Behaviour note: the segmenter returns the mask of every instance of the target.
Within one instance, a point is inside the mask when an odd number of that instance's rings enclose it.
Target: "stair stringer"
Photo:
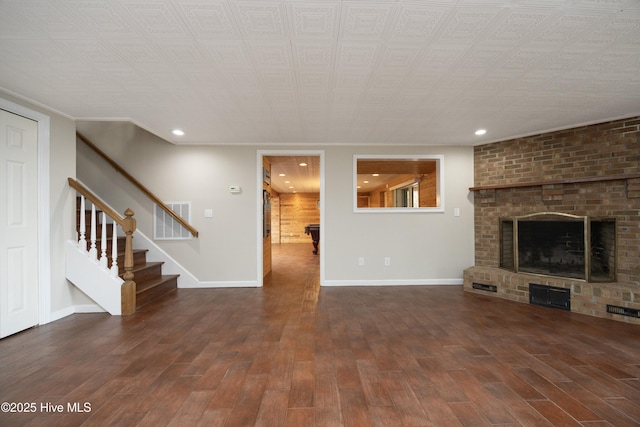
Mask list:
[[[164,262],[163,267],[163,273],[179,275],[178,279],[178,288],[229,288],[252,287],[259,287],[257,281],[209,282],[203,282],[198,279],[175,259],[168,254],[151,239],[138,230],[134,235],[133,243],[134,249],[146,249],[150,259]]]
[[[121,287],[124,282],[120,277],[113,277],[110,271],[103,268],[98,262],[91,259],[86,252],[79,248],[77,243],[73,241],[67,241],[66,246],[66,278],[101,307],[112,315],[121,315]]]
[[[152,240],[139,230],[135,231],[133,242],[134,249],[142,249],[147,250],[148,258],[157,261],[163,262],[162,270],[164,274],[178,275],[178,288],[196,288],[200,287],[200,281],[176,260],[167,253]]]

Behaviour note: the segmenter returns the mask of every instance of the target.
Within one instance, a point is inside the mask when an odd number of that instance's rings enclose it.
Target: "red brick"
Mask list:
[[[629,174],[640,174],[640,117],[636,117],[568,130],[537,135],[475,147],[475,187],[506,184],[552,181],[567,178],[581,178]],[[476,267],[497,267],[499,263],[498,218],[552,210],[560,212],[601,217],[616,216],[618,220],[618,284],[633,288],[636,294],[640,294],[640,220],[638,214],[640,210],[640,179],[623,180],[529,187],[493,190],[480,196],[480,192],[476,193],[475,203],[476,251]],[[610,317],[603,303],[590,303],[582,301],[582,310],[589,309],[591,315]],[[511,295],[522,291],[514,288]],[[602,284],[603,291],[608,289]]]

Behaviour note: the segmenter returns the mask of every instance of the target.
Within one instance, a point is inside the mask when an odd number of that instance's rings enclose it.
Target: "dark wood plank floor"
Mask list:
[[[79,314],[0,340],[0,401],[36,405],[33,413],[0,413],[1,426],[135,426],[475,426],[640,426],[640,327],[551,309],[465,294],[459,286],[319,288],[318,261],[309,244],[274,246],[274,270],[262,289],[182,289],[146,307],[133,316],[119,318],[103,314]],[[63,405],[63,413],[44,411],[46,404]],[[68,412],[72,404],[91,412]]]

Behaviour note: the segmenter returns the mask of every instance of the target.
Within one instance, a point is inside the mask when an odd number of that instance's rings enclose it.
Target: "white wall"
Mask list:
[[[159,246],[205,285],[210,283],[222,286],[255,284],[257,275],[256,258],[256,188],[255,169],[256,149],[247,147],[193,146],[174,146],[128,123],[98,123],[78,123],[78,129],[164,202],[188,201],[192,203],[192,217],[190,222],[199,232],[199,237],[184,241],[155,241]],[[129,208],[135,211],[139,231],[153,238],[152,221],[153,203],[104,162],[83,143],[78,142],[77,177],[119,212]],[[241,194],[231,194],[229,185],[240,185],[242,190]],[[213,218],[204,218],[204,209],[213,209]]]
[[[473,205],[469,189],[473,184],[473,147],[375,147],[365,148],[338,146],[292,147],[222,146],[174,146],[130,124],[94,123],[78,123],[78,129],[164,201],[192,201],[192,224],[200,231],[200,237],[189,241],[156,242],[169,254],[194,275],[201,283],[228,286],[255,283],[258,275],[256,254],[258,250],[257,229],[258,216],[257,201],[257,152],[267,150],[323,150],[325,154],[325,209],[324,238],[321,244],[325,259],[325,281],[327,285],[462,283],[462,270],[473,264]],[[444,154],[446,211],[442,213],[353,213],[352,167],[354,154],[403,154]],[[77,176],[120,212],[129,206],[136,212],[139,228],[145,235],[152,237],[151,222],[152,203],[146,200],[109,166],[105,166],[84,144],[78,143]],[[238,185],[243,189],[240,194],[229,193],[229,185]],[[213,209],[213,218],[204,218],[204,209]],[[383,266],[384,257],[391,257],[391,266]],[[453,217],[454,207],[460,208],[461,217]],[[358,266],[358,257],[365,257],[365,266]]]
[[[0,98],[28,109],[49,117],[49,154],[48,173],[49,196],[48,207],[50,219],[50,247],[46,251],[49,257],[50,281],[50,290],[50,306],[42,309],[49,312],[44,317],[51,321],[74,312],[76,307],[87,304],[92,305],[92,301],[65,279],[65,241],[75,238],[75,192],[71,192],[67,183],[67,177],[75,177],[76,169],[76,154],[75,125],[74,120],[4,92],[0,91]]]
[[[462,283],[462,270],[473,264],[474,257],[473,226],[473,203],[468,188],[473,186],[473,147],[332,147],[327,150],[327,171],[326,182],[327,204],[325,222],[326,285],[360,284],[439,284]],[[354,154],[444,154],[444,193],[445,213],[412,212],[368,213],[353,213],[353,177],[352,166]],[[391,257],[391,265],[384,266],[384,257]],[[358,266],[358,257],[364,257],[365,266]],[[460,217],[453,216],[454,208],[460,208]]]

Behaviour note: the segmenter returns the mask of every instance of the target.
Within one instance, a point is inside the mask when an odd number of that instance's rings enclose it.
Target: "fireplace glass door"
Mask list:
[[[596,219],[565,214],[544,213],[519,217],[501,218],[500,223],[500,266],[511,271],[563,277],[585,280],[596,282],[615,281],[615,219]]]

